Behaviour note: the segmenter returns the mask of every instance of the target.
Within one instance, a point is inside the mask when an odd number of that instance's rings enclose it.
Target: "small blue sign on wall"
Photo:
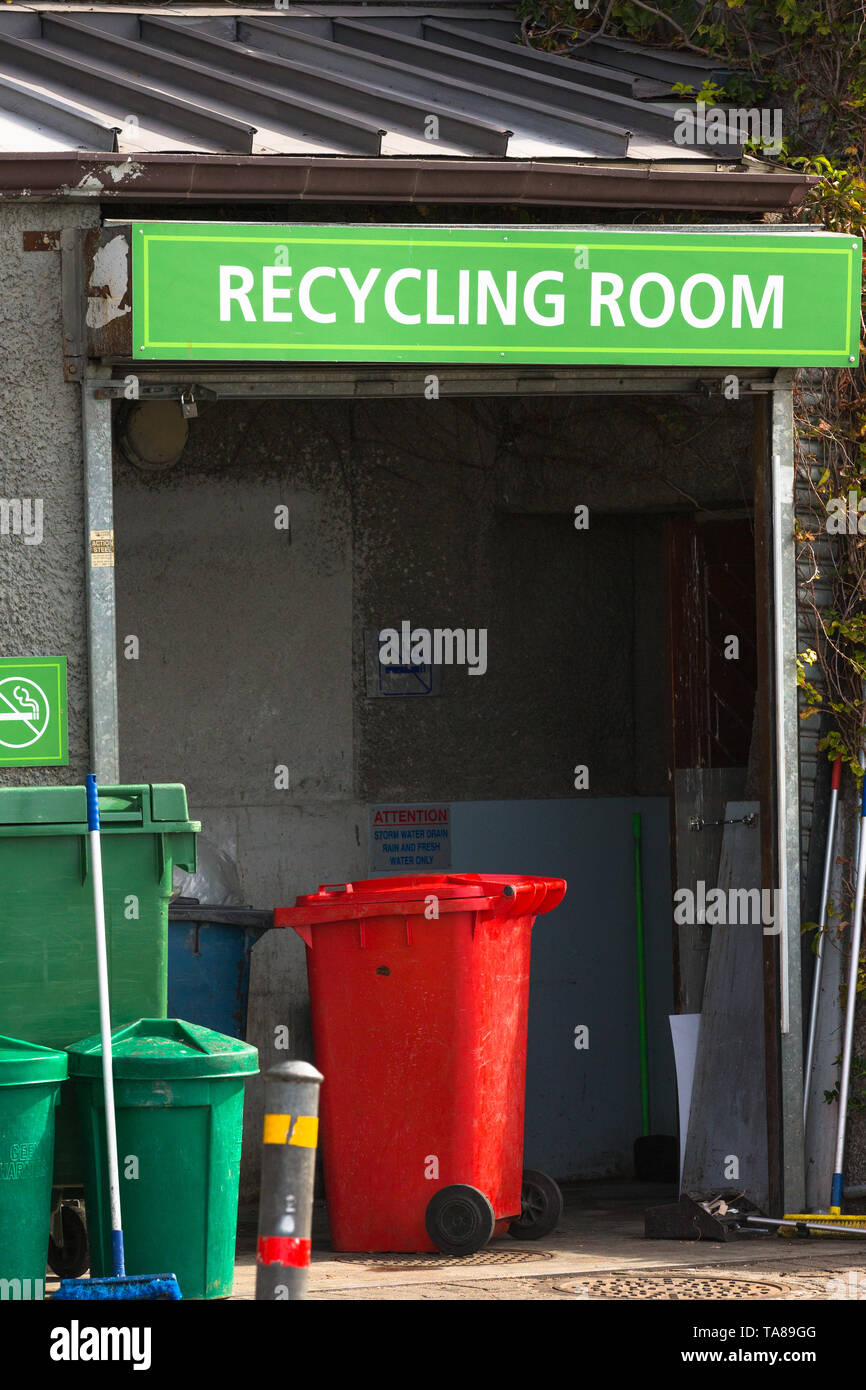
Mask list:
[[[385,664],[380,659],[380,629],[367,629],[365,633],[365,652],[366,692],[368,697],[388,697],[438,695],[441,691],[441,667],[431,663],[417,664]]]

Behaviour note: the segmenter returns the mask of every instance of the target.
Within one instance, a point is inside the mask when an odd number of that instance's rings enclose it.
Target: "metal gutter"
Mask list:
[[[70,151],[0,154],[0,198],[78,198],[148,201],[235,202],[455,203],[711,210],[718,212],[787,212],[800,206],[816,178],[799,174],[753,172],[710,165],[679,170],[648,165],[586,164],[562,161],[255,155],[233,155],[149,153],[126,157]]]

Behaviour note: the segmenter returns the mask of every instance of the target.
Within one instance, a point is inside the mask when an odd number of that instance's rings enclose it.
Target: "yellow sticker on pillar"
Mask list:
[[[291,1145],[314,1148],[317,1146],[318,1118],[314,1116],[298,1116],[293,1119],[290,1115],[280,1114],[267,1114],[264,1118],[264,1127],[263,1142],[267,1144]]]
[[[112,528],[106,530],[91,530],[90,536],[91,567],[114,567],[114,533]]]

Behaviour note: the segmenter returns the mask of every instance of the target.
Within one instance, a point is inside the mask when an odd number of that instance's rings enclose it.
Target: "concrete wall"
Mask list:
[[[98,223],[98,211],[75,205],[0,204],[0,497],[43,500],[43,542],[27,546],[19,535],[0,535],[0,656],[67,656],[68,662],[69,767],[0,769],[0,785],[81,783],[88,768],[89,729],[86,648],[85,570],[80,387],[63,379],[60,250],[24,252],[24,232],[93,226]]]
[[[750,485],[749,407],[716,402],[578,398],[534,401],[406,402],[397,407],[358,406],[351,419],[354,456],[367,464],[355,472],[356,619],[355,638],[361,792],[366,801],[573,795],[574,764],[589,764],[589,795],[667,794],[664,648],[664,515],[691,497],[710,509],[742,504]],[[446,667],[440,696],[421,699],[366,700],[358,664],[363,629],[397,625],[403,619],[421,626],[480,626],[488,628],[488,673],[480,679]],[[575,531],[574,508],[589,507],[589,530]]]
[[[229,403],[212,406],[195,421],[182,462],[162,473],[138,470],[116,455],[116,507],[121,756],[123,778],[185,780],[194,812],[237,857],[246,896],[258,906],[289,900],[321,874],[339,878],[364,866],[363,803],[379,800],[504,798],[573,795],[574,763],[588,763],[591,795],[666,795],[663,517],[682,493],[712,509],[739,504],[748,492],[748,407],[715,402],[605,400],[545,402]],[[480,626],[488,630],[488,672],[480,678],[446,667],[440,695],[416,699],[369,699],[365,687],[363,632],[406,620],[422,626]],[[575,531],[572,517],[579,502],[590,506],[589,530]],[[274,528],[274,508],[290,507],[291,531]],[[277,765],[288,767],[288,789],[273,786]],[[125,659],[129,636],[138,638],[137,659]],[[664,423],[650,431],[647,412]]]
[[[121,762],[124,779],[184,780],[193,811],[204,821],[207,835],[236,857],[247,896],[260,906],[279,903],[310,886],[311,876],[339,874],[354,833],[351,655],[352,556],[347,502],[319,441],[320,461],[305,467],[304,453],[317,447],[309,435],[279,443],[231,470],[231,446],[246,442],[247,421],[212,413],[194,438],[183,466],[166,476],[137,474],[128,464],[118,469],[116,500]],[[291,530],[275,528],[275,507],[289,506]],[[287,768],[288,787],[275,786],[279,767]],[[126,658],[130,637],[138,638],[137,658]]]
[[[121,775],[125,781],[181,780],[187,785],[191,813],[202,821],[207,838],[238,862],[245,899],[263,908],[289,902],[318,883],[363,875],[363,810],[353,798],[352,631],[352,553],[348,501],[326,433],[307,410],[276,406],[212,411],[194,432],[182,465],[167,474],[142,474],[118,458],[116,503],[118,631],[121,653],[134,648],[127,638],[138,638],[137,660],[121,656],[119,676]],[[262,1070],[288,1055],[275,1046],[287,1027],[289,1055],[312,1057],[303,943],[293,933],[271,932],[253,952],[248,1036],[260,1049]],[[246,1125],[254,1170],[261,1132],[261,1082],[249,1086]],[[275,508],[289,506],[291,529],[276,529]],[[289,786],[278,789],[276,768],[286,767]]]

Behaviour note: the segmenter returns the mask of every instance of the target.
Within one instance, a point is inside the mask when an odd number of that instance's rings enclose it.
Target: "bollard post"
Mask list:
[[[301,1061],[285,1061],[268,1070],[264,1077],[265,1107],[257,1252],[256,1300],[305,1300],[309,1265],[315,1159],[317,1141],[319,1090],[323,1077],[312,1065]]]

